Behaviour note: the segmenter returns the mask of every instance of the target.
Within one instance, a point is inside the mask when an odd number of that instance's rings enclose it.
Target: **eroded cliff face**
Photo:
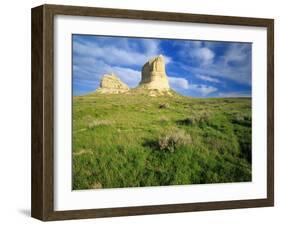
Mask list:
[[[124,93],[129,91],[129,87],[118,78],[115,74],[111,73],[112,74],[105,74],[102,78],[100,82],[100,87],[95,91],[99,93],[110,94]]]
[[[109,74],[105,74],[102,78],[100,82],[100,87],[95,91],[98,93],[106,94],[131,93],[131,94],[136,93],[140,93],[147,94],[151,96],[172,95],[172,91],[170,88],[167,75],[166,74],[164,56],[160,55],[153,58],[146,62],[142,68],[141,76],[141,80],[136,88],[130,90],[128,86],[123,82],[113,73]]]
[[[151,59],[146,63],[144,65],[142,69],[142,76],[141,80],[139,84],[139,88],[141,88],[152,89],[161,91],[168,90],[170,89],[168,81],[168,78],[166,74],[165,67],[165,61],[163,56],[159,55]]]

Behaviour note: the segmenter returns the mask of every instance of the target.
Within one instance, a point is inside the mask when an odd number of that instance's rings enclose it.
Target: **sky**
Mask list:
[[[84,35],[72,34],[72,59],[73,95],[83,95],[95,91],[99,86],[100,80],[104,74],[114,73],[131,88],[136,87],[141,79],[141,70],[143,65],[151,58],[161,54],[165,57],[166,71],[171,88],[183,95],[195,97],[251,97],[252,52],[252,47],[251,43],[193,40],[159,39],[106,36]]]

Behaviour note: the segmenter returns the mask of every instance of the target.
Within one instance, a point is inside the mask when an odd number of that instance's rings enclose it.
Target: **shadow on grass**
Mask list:
[[[191,118],[187,118],[179,120],[178,120],[175,122],[179,125],[191,125],[195,124],[195,120]]]
[[[145,140],[142,144],[143,147],[145,147],[149,148],[154,151],[161,151],[159,147],[158,141],[149,139],[147,140]]]

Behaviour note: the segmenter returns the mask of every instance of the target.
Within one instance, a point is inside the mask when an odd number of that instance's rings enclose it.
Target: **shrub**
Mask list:
[[[232,122],[240,125],[247,126],[251,126],[251,116],[249,115],[239,114],[235,114],[233,117]]]
[[[171,130],[159,137],[158,141],[158,145],[160,150],[165,150],[170,152],[174,152],[177,148],[184,146],[186,146],[192,143],[192,140],[190,135],[184,132],[186,131],[182,130],[176,128]]]
[[[95,183],[91,185],[90,184],[90,188],[95,189],[101,189],[102,188],[102,184],[99,182],[97,182]]]
[[[181,120],[178,120],[177,123],[181,125],[192,125],[208,123],[210,120],[210,115],[206,112],[202,112],[204,113],[200,113],[197,115],[191,116]]]
[[[210,119],[210,114],[208,112],[204,112],[196,118],[199,124],[200,123],[209,123]]]
[[[93,120],[88,124],[88,128],[91,129],[92,129],[99,126],[107,126],[112,124],[112,122],[108,120],[101,120],[95,119],[97,120]]]

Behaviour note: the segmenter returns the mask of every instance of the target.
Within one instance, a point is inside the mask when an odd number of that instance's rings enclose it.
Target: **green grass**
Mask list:
[[[133,93],[127,94],[92,94],[73,98],[73,189],[109,188],[189,184],[218,183],[251,181],[251,98],[225,98],[199,99],[180,96],[175,94],[171,96],[150,97],[144,93]]]

